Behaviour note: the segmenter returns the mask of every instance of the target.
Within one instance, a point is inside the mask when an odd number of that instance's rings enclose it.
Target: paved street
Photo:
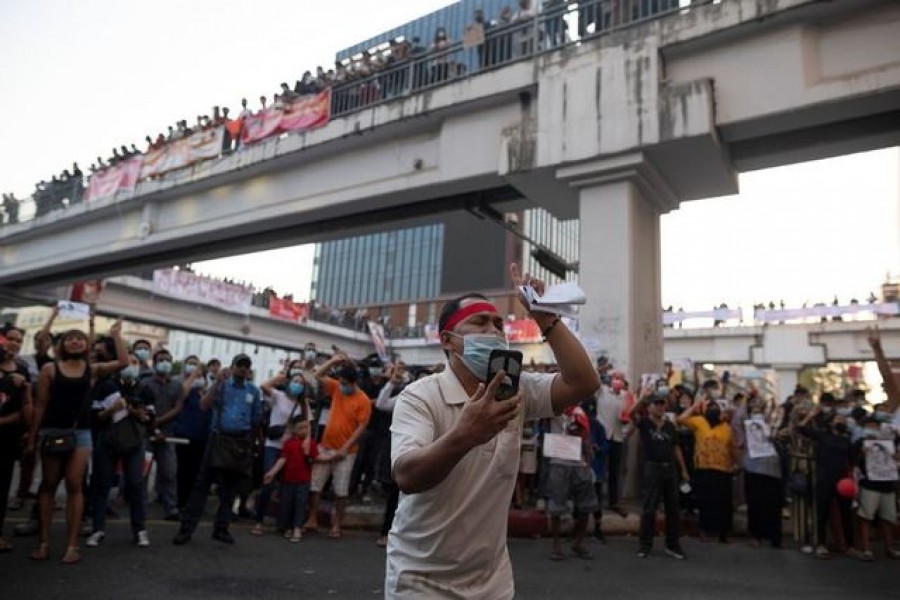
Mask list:
[[[53,560],[43,564],[26,559],[35,539],[14,538],[15,552],[0,556],[0,577],[6,598],[66,599],[149,598],[374,598],[382,596],[384,552],[375,546],[372,532],[349,532],[341,541],[311,535],[295,545],[272,534],[263,538],[251,537],[247,526],[236,525],[233,529],[239,543],[229,548],[209,539],[210,527],[204,522],[190,545],[178,548],[169,543],[177,526],[156,520],[149,525],[153,544],[148,550],[133,547],[126,522],[115,521],[104,544],[99,549],[83,549],[83,561],[75,566],[60,565],[63,531],[59,521],[53,527]],[[726,546],[686,540],[684,546],[690,560],[680,562],[658,555],[644,561],[635,557],[635,538],[617,535],[607,546],[593,545],[597,559],[589,562],[570,557],[559,563],[548,560],[549,540],[510,539],[510,546],[519,598],[595,599],[600,598],[720,599],[805,598],[828,599],[897,597],[900,586],[900,562],[881,559],[871,565],[842,558],[819,562],[794,550],[751,549],[740,540]]]

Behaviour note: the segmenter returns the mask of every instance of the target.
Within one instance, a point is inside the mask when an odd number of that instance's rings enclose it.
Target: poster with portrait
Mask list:
[[[898,481],[898,467],[895,457],[895,448],[893,440],[866,440],[864,443],[866,474],[867,479],[871,481]]]
[[[744,420],[744,427],[746,438],[746,442],[749,455],[752,459],[776,456],[777,454],[776,450],[770,439],[770,433],[768,424],[763,421],[754,419]]]

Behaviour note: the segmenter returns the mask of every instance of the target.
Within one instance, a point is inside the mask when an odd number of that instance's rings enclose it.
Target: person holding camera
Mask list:
[[[386,598],[475,598],[506,599],[514,597],[514,581],[506,543],[508,508],[515,484],[524,422],[554,416],[596,392],[601,382],[581,344],[555,314],[531,312],[555,356],[560,370],[557,374],[505,373],[501,370],[489,380],[492,353],[510,365],[513,354],[507,351],[503,316],[483,295],[467,293],[446,303],[439,317],[440,340],[448,363],[442,372],[419,380],[406,387],[397,398],[392,424],[392,473],[401,491],[400,503],[388,538],[385,589]],[[514,263],[509,270],[515,289],[528,284],[540,295],[544,294],[544,283],[522,275]],[[497,396],[502,383],[505,393]]]
[[[212,539],[231,546],[235,540],[229,531],[233,503],[242,483],[252,476],[251,450],[253,433],[262,422],[262,408],[261,391],[250,381],[252,361],[247,354],[238,354],[233,358],[231,369],[222,369],[219,373],[217,383],[206,392],[201,400],[201,408],[205,411],[213,410],[210,441],[207,445],[196,482],[182,516],[180,529],[172,541],[176,545],[184,545],[190,541],[205,507],[210,488],[216,476],[218,483],[219,506],[215,518]]]
[[[666,395],[654,393],[649,385],[642,390],[641,399],[631,411],[631,420],[639,434],[643,451],[643,497],[638,556],[646,559],[650,554],[654,538],[657,507],[662,499],[665,513],[665,553],[676,559],[681,560],[687,558],[680,545],[679,494],[679,474],[682,487],[690,480],[689,475],[679,443],[679,434],[675,425],[666,417],[667,399]]]

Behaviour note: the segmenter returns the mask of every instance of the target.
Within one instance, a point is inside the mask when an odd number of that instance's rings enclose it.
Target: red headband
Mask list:
[[[451,315],[442,331],[452,331],[458,324],[476,313],[484,312],[488,312],[493,314],[497,314],[496,306],[488,302],[476,302],[458,310]]]

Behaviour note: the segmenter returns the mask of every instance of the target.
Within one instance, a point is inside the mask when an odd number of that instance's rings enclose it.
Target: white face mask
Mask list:
[[[469,371],[480,381],[486,381],[489,368],[490,353],[494,350],[508,350],[508,342],[506,338],[491,334],[468,334],[463,336],[451,332],[451,334],[462,338],[464,343],[463,353],[457,355]]]

